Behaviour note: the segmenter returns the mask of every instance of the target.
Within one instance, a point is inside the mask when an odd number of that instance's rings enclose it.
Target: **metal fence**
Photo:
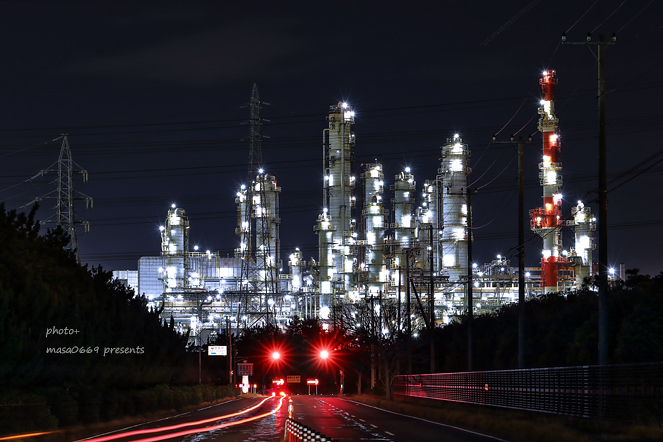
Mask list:
[[[663,363],[568,367],[431,374],[407,375],[396,376],[393,385],[393,394],[397,395],[517,409],[562,415],[637,423],[650,422],[663,423]]]

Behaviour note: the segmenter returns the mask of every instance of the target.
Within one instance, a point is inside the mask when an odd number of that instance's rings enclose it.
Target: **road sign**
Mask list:
[[[287,383],[300,383],[301,381],[301,376],[299,375],[289,375],[287,376],[286,377]]]
[[[253,374],[253,363],[238,363],[237,366],[237,371],[239,376],[252,376]]]
[[[307,379],[307,384],[310,385],[317,385],[319,384],[319,380],[317,379]]]
[[[226,356],[227,354],[227,346],[210,346],[212,345],[208,346],[208,355],[221,355]]]

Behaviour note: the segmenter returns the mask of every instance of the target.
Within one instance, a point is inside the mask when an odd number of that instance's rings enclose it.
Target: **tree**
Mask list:
[[[4,210],[4,204],[0,204],[0,337],[0,351],[3,355],[0,365],[0,382],[4,388],[52,385],[68,385],[140,386],[170,381],[183,370],[185,340],[167,325],[161,323],[157,313],[148,310],[146,299],[123,286],[100,267],[90,269],[77,263],[72,251],[64,249],[70,240],[62,228],[51,229],[41,236],[39,223],[35,221],[36,207],[27,214]]]

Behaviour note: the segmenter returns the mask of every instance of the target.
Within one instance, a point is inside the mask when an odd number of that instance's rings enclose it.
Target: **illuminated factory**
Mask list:
[[[161,229],[161,256],[140,258],[138,276],[116,271],[116,277],[127,280],[140,293],[146,294],[165,319],[173,318],[178,328],[198,336],[205,330],[211,333],[226,326],[234,329],[261,324],[285,325],[292,317],[318,317],[327,322],[335,321],[336,312],[369,300],[397,305],[417,328],[443,325],[466,310],[468,272],[472,274],[473,305],[477,313],[485,313],[518,300],[518,269],[511,267],[508,258],[499,256],[487,264],[467,264],[472,239],[468,199],[469,149],[459,134],[452,135],[441,148],[436,177],[424,180],[420,189],[409,167],[396,174],[391,184],[385,184],[385,174],[381,162],[355,164],[355,113],[351,105],[341,102],[330,107],[327,124],[323,131],[322,209],[312,227],[318,238],[318,258],[306,261],[298,248],[284,260],[280,248],[279,198],[281,191],[274,176],[261,171],[236,192],[238,245],[234,257],[221,258],[217,252],[188,250],[189,221],[183,208],[172,206]],[[528,296],[579,288],[585,279],[593,275],[592,256],[595,219],[581,201],[571,209],[573,220],[562,219],[560,137],[554,105],[555,71],[545,71],[540,81],[543,93],[538,127],[544,141],[539,175],[543,193],[543,206],[530,211],[531,230],[542,237],[541,267],[526,268],[525,291]],[[574,227],[575,243],[567,252],[562,248],[562,227]],[[388,187],[391,197],[388,205],[384,194]]]

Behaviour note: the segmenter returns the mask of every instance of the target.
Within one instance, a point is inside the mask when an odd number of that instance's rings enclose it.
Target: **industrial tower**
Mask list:
[[[354,156],[355,135],[352,129],[355,114],[351,106],[346,103],[339,103],[330,107],[328,118],[328,128],[323,130],[323,212],[319,217],[314,229],[319,236],[319,264],[320,297],[319,304],[321,317],[325,317],[333,306],[334,297],[346,294],[351,290],[353,274],[356,270],[356,220],[352,218],[352,210],[355,206],[355,199],[352,194],[355,183],[352,167]]]
[[[177,208],[174,203],[169,210],[165,224],[159,228],[161,235],[161,256],[164,257],[164,266],[159,269],[159,279],[163,281],[164,285],[164,293],[182,292],[189,287],[189,276],[190,272],[188,239],[189,235],[189,220],[183,208]]]
[[[539,164],[540,174],[539,172],[540,182],[543,189],[543,206],[530,211],[531,229],[543,238],[543,245],[541,263],[541,283],[544,293],[553,293],[558,291],[559,269],[560,265],[567,263],[567,259],[562,256],[561,229],[565,224],[561,217],[561,211],[562,197],[560,189],[562,184],[562,179],[559,173],[562,167],[559,159],[561,147],[558,129],[558,119],[555,114],[554,103],[554,89],[558,82],[555,70],[548,70],[544,71],[540,83],[544,97],[541,101],[541,106],[538,111],[540,115],[538,127],[542,135],[543,145],[543,161]]]
[[[384,206],[383,196],[384,186],[384,176],[382,165],[376,162],[362,165],[361,181],[362,187],[362,218],[363,238],[359,241],[363,245],[360,266],[361,278],[365,283],[371,296],[377,296],[385,291],[385,286],[389,281],[385,263],[385,219],[387,219],[388,211]]]
[[[468,273],[468,241],[471,236],[468,232],[467,177],[471,170],[468,165],[470,153],[467,144],[462,143],[462,139],[457,133],[451,138],[447,139],[447,143],[441,149],[442,161],[439,171],[438,169],[442,206],[442,218],[439,223],[443,227],[440,233],[440,246],[439,255],[442,259],[441,274],[449,277],[449,283],[459,283]]]
[[[571,251],[568,258],[574,265],[575,273],[575,287],[580,288],[586,279],[593,275],[593,251],[595,247],[593,233],[596,229],[596,219],[592,216],[590,207],[585,206],[580,200],[577,205],[571,208],[572,213],[574,217],[572,221],[568,221],[567,224],[574,227],[575,233],[575,240],[574,247]]]

